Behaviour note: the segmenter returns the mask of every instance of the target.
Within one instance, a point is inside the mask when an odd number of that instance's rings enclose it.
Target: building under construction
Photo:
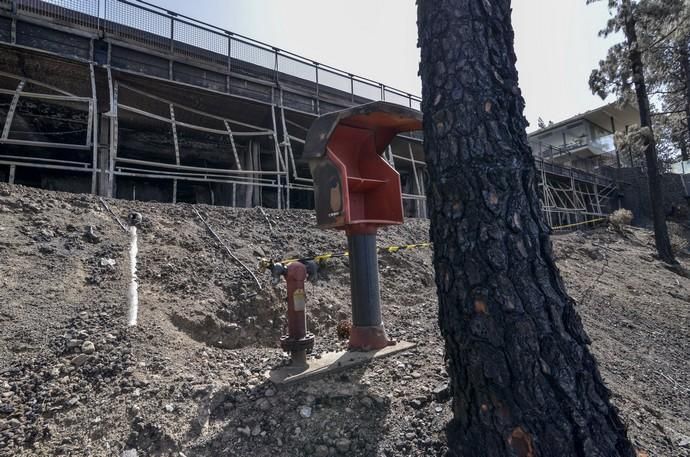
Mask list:
[[[307,129],[318,115],[378,99],[420,109],[419,97],[137,0],[0,0],[0,180],[49,189],[93,193],[117,198],[251,207],[258,205],[277,208],[313,208],[312,182],[307,161],[301,156]],[[548,222],[555,225],[584,221],[609,213],[620,191],[614,180],[537,157],[541,193]],[[401,175],[406,216],[426,217],[424,189],[427,177],[421,136],[397,136],[384,156]]]

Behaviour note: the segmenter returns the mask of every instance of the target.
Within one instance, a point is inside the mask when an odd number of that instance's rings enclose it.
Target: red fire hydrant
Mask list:
[[[312,351],[314,344],[314,335],[307,331],[305,281],[307,277],[307,267],[299,261],[290,263],[287,267],[277,264],[272,268],[275,278],[276,274],[284,275],[287,283],[287,299],[288,307],[287,311],[288,329],[288,334],[281,337],[280,343],[283,350],[290,353],[292,364],[298,366],[306,365],[306,354]]]

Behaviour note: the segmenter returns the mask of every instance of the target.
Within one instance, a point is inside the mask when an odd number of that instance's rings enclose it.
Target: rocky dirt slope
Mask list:
[[[286,361],[276,344],[284,329],[284,285],[273,288],[267,275],[256,271],[258,257],[304,256],[346,248],[343,234],[316,230],[312,212],[198,207],[233,252],[258,274],[262,288],[214,242],[188,205],[168,205],[110,200],[113,210],[123,219],[132,210],[144,215],[139,232],[139,326],[126,327],[129,237],[93,196],[55,193],[0,184],[0,456],[67,455],[116,456],[330,456],[431,456],[444,454],[444,428],[451,415],[449,404],[433,393],[447,379],[443,364],[443,347],[436,322],[436,303],[430,250],[416,250],[380,256],[384,318],[392,336],[419,344],[414,350],[360,368],[293,386],[277,388],[265,380],[266,371]],[[690,456],[690,373],[688,369],[690,281],[667,270],[654,259],[649,232],[633,228],[621,233],[600,229],[554,236],[558,264],[578,305],[606,381],[637,445],[651,456]],[[317,283],[307,287],[310,329],[317,335],[315,353],[343,348],[334,327],[349,314],[349,288],[346,258],[326,262]],[[413,221],[380,233],[381,245],[426,241],[427,221]],[[673,239],[686,266],[687,235],[679,226]]]

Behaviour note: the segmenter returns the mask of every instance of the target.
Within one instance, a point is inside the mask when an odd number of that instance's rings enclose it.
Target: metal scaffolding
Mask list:
[[[213,26],[137,0],[91,0],[0,0],[0,16],[10,18],[12,32],[20,22],[46,36],[35,42],[22,42],[23,37],[11,32],[0,59],[0,116],[5,112],[0,138],[0,166],[9,166],[8,181],[15,181],[17,168],[39,168],[90,175],[90,192],[106,196],[146,198],[146,187],[156,183],[167,190],[151,198],[170,202],[193,201],[200,196],[184,194],[206,186],[205,202],[235,206],[267,205],[278,208],[309,207],[313,183],[302,150],[309,125],[320,114],[375,100],[383,100],[419,109],[422,101],[419,97]],[[537,160],[545,214],[551,225],[580,221],[607,213],[616,184],[600,176]],[[387,161],[401,173],[407,216],[427,217],[425,190],[428,180],[420,134],[399,137],[383,154]],[[29,116],[52,111],[61,113],[58,118],[31,128]],[[65,62],[85,70],[78,79],[62,68]],[[74,35],[74,49],[61,42],[64,32]],[[35,65],[18,70],[16,66],[29,57]],[[44,66],[56,72],[31,70]]]
[[[9,183],[14,182],[17,167],[58,170],[82,173],[90,173],[92,177],[92,189],[95,193],[96,160],[94,144],[97,131],[95,127],[96,105],[95,85],[92,70],[90,74],[92,93],[91,97],[81,97],[45,83],[22,76],[0,71],[0,94],[11,97],[2,126],[0,137],[0,165],[9,166]],[[31,151],[44,148],[49,150],[78,151],[92,152],[92,157],[88,160],[74,160],[36,155],[27,155],[8,153],[9,146],[24,147]],[[59,107],[70,112],[74,117],[54,120],[58,127],[50,130],[35,130],[31,128],[37,122],[50,118],[47,107]],[[6,87],[15,82],[13,89]],[[77,133],[80,141],[74,141]],[[27,90],[27,86],[31,86],[32,90]]]

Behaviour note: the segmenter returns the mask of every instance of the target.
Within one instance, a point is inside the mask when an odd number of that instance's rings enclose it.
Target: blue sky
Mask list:
[[[419,51],[416,46],[416,7],[413,0],[197,0],[152,0],[158,5],[268,43],[304,56],[418,95],[422,87],[418,77]],[[612,41],[596,36],[608,17],[605,1],[586,6],[585,0],[513,0],[513,25],[515,30],[520,86],[526,101],[526,116],[531,125],[529,130],[535,129],[538,116],[555,122],[605,103],[590,92],[587,83],[590,72],[604,56]]]

